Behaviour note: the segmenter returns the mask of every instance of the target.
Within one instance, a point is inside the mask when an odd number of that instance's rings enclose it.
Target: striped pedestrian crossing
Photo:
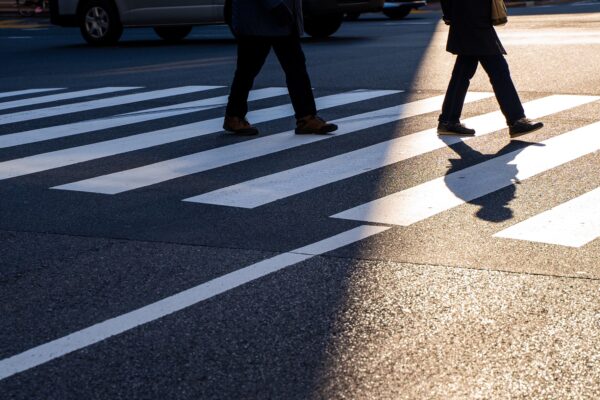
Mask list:
[[[439,110],[443,100],[442,96],[427,99],[333,121],[341,127],[334,136],[314,136],[307,138],[293,137],[293,132],[285,132],[248,142],[199,153],[131,170],[94,178],[57,187],[57,189],[82,191],[107,194],[115,194],[163,182],[169,180],[250,159],[340,136],[376,126],[399,121],[406,118]],[[490,93],[476,93],[469,96],[466,102],[470,102],[490,97]]]
[[[101,95],[137,89],[141,89],[138,87],[103,87],[105,88],[90,89],[64,93],[44,96],[32,98],[22,99],[5,102],[0,103],[0,110],[5,110],[23,107],[27,107],[35,105],[60,101],[71,100],[90,96]],[[10,121],[9,115],[0,115],[0,124],[10,123],[4,121]]]
[[[135,135],[117,139],[40,154],[0,163],[0,180],[12,178],[107,157],[166,144],[216,133],[222,130],[222,117],[209,120]],[[344,105],[388,95],[397,92],[391,91],[354,91],[346,93],[328,96],[317,99],[317,104],[320,109],[325,109]],[[294,112],[290,104],[271,107],[249,113],[248,118],[257,123],[271,121],[282,118],[292,116]]]
[[[41,120],[84,111],[99,110],[94,118],[20,131],[5,127],[0,137],[0,149],[7,152],[20,145],[20,157],[0,162],[0,181],[69,166],[75,170],[81,168],[78,164],[103,158],[108,166],[112,163],[107,158],[222,132],[222,118],[204,118],[203,112],[225,107],[227,100],[226,88],[219,86],[184,86],[157,90],[134,87],[110,87],[66,92],[35,97],[36,94],[66,89],[27,89],[0,93],[0,98],[35,96],[0,103],[0,110],[27,107],[28,111],[0,114],[0,125],[33,120]],[[297,136],[291,131],[272,133],[168,159],[81,180],[68,180],[70,173],[61,174],[61,183],[50,188],[62,193],[77,192],[114,195],[140,189],[196,174],[202,180],[202,173],[243,162],[252,163],[264,156],[282,157],[284,153],[327,141],[332,149],[343,136],[358,133],[357,140],[376,129],[383,130],[409,118],[426,118],[429,122],[441,108],[443,96],[436,95],[391,106],[389,102],[401,90],[355,90],[347,92],[330,94],[317,99],[318,108],[324,110],[358,103],[371,110],[351,113],[341,107],[337,112],[342,116],[334,121],[340,128],[334,135]],[[600,151],[600,121],[555,135],[541,142],[491,157],[481,162],[380,198],[372,198],[326,218],[408,227],[512,185],[517,181],[521,182]],[[235,182],[181,199],[187,204],[205,205],[251,209],[324,187],[408,160],[485,137],[501,131],[506,127],[502,114],[496,111],[473,116],[463,121],[478,132],[475,138],[438,137],[434,128],[413,132],[396,132],[394,138],[332,156],[324,156],[292,168],[266,172],[261,176]],[[600,237],[600,193],[597,189],[501,230],[492,236],[497,240],[512,240],[580,248]],[[534,99],[524,104],[528,116],[538,119],[573,110],[600,101],[600,96],[550,95]],[[126,128],[118,138],[28,155],[28,145],[61,138],[65,140],[78,135],[137,125],[145,131],[128,136]],[[250,101],[269,100],[273,105],[249,113],[248,119],[258,125],[294,115],[290,104],[281,104],[288,90],[277,86],[251,91]],[[467,96],[466,105],[493,100],[493,94],[472,92]],[[141,124],[170,118],[171,127],[153,130]],[[175,117],[198,113],[198,122],[178,124]],[[140,103],[133,112],[115,113],[112,107]],[[161,99],[163,106],[146,108],[142,102]],[[378,99],[384,100],[385,108],[369,105]],[[197,97],[178,103],[177,96]],[[102,96],[98,99],[76,102],[88,96]],[[136,90],[133,94],[116,95],[127,90]],[[127,166],[125,159],[118,165]]]
[[[188,86],[177,88],[160,90],[147,93],[139,93],[78,103],[25,111],[4,115],[0,115],[0,124],[7,124],[33,120],[92,110],[117,106],[139,102],[159,99],[172,96],[182,95],[210,90],[219,88],[219,86]]]
[[[506,154],[408,189],[356,207],[332,216],[336,218],[404,226],[412,225],[443,212],[511,185],[516,181],[522,181],[594,152],[600,150],[600,122],[551,138],[534,146]]]
[[[391,165],[444,147],[466,139],[454,137],[438,137],[435,128],[433,128],[327,159],[232,186],[209,193],[191,197],[185,201],[245,208],[253,208],[316,188],[361,174],[367,171]],[[525,104],[526,113],[534,118],[538,118],[582,105],[600,99],[592,96],[550,96]],[[501,113],[494,112],[466,120],[467,124],[477,130],[479,136],[485,135],[500,130],[506,126]]]
[[[39,142],[114,128],[183,115],[217,108],[226,105],[228,95],[221,96],[187,102],[179,104],[148,109],[141,111],[96,119],[20,132],[0,136],[0,148],[6,148]],[[266,88],[250,92],[249,101],[257,101],[287,94],[287,88]]]

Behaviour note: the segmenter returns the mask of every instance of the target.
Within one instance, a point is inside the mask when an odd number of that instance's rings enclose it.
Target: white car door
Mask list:
[[[121,19],[124,25],[135,26],[135,25],[156,26],[165,25],[198,24],[209,23],[218,21],[222,19],[222,15],[218,15],[222,7],[215,3],[215,0],[119,0],[121,13]]]

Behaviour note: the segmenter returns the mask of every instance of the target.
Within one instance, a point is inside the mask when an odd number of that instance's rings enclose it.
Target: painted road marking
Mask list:
[[[293,131],[285,132],[249,141],[197,153],[137,168],[56,187],[56,189],[82,191],[107,194],[116,194],[173,179],[266,155],[315,142],[332,138],[375,126],[393,122],[409,117],[439,110],[443,101],[443,95],[393,107],[344,118],[334,122],[339,124],[340,128],[335,135],[301,137],[293,135]],[[468,102],[492,96],[488,93],[475,93],[469,95]]]
[[[34,94],[48,92],[53,91],[62,90],[65,88],[46,88],[42,89],[32,89],[15,91],[0,93],[0,98],[12,97],[16,96]]]
[[[408,226],[473,200],[514,184],[515,180],[521,181],[596,151],[600,149],[600,121],[573,131],[554,137],[537,145],[503,155],[493,159],[430,181],[417,186],[356,207],[333,216],[335,218]]]
[[[0,103],[0,110],[5,110],[14,108],[23,107],[46,103],[67,100],[90,96],[129,90],[140,89],[139,87],[107,87],[103,88],[93,89],[43,96],[33,98],[23,99]],[[6,123],[2,121],[7,115],[0,115],[0,123]]]
[[[365,225],[315,243],[274,257],[257,263],[225,275],[138,309],[105,321],[13,356],[0,361],[0,381],[68,354],[92,345],[140,326],[154,321],[197,304],[201,302],[271,274],[315,257],[357,242],[385,231],[390,228]]]
[[[131,113],[62,125],[43,128],[0,136],[0,148],[5,148],[65,137],[133,124],[166,118],[203,111],[227,105],[228,95],[216,97],[149,109]],[[255,101],[287,94],[287,88],[265,88],[250,92],[249,101]]]
[[[581,196],[517,224],[494,235],[495,237],[522,240],[543,243],[579,248],[600,237],[600,187]]]
[[[117,139],[30,156],[0,163],[0,180],[16,177],[93,160],[180,141],[215,133],[222,131],[223,118],[213,119],[185,125],[139,134]],[[348,93],[326,96],[317,100],[318,109],[330,108],[394,93],[393,91],[353,91]],[[290,103],[285,105],[267,108],[249,113],[247,117],[255,123],[265,122],[295,115]]]
[[[27,121],[55,116],[116,106],[157,99],[168,97],[199,92],[220,88],[222,86],[187,86],[183,87],[146,92],[114,97],[64,105],[55,106],[41,109],[24,111],[5,115],[0,115],[0,124],[6,124]]]
[[[253,208],[329,184],[412,158],[445,147],[450,144],[458,143],[461,139],[456,137],[439,137],[434,128],[388,141],[299,167],[237,184],[208,193],[185,199],[191,202],[243,208]],[[584,96],[551,96],[524,104],[528,116],[536,118],[568,109],[600,99],[600,97]],[[480,136],[503,129],[506,125],[504,118],[500,112],[493,112],[463,121],[475,128]]]

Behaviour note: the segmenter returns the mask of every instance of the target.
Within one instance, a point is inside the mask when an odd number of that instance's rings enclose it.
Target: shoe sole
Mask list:
[[[334,126],[320,131],[306,131],[298,129],[295,130],[295,133],[299,135],[307,135],[311,134],[322,135],[328,134],[334,132],[338,130],[338,126]]]
[[[529,134],[537,131],[542,129],[544,126],[542,125],[524,132],[514,133],[509,133],[509,134],[511,138],[515,138]]]
[[[240,130],[236,131],[225,128],[223,128],[226,132],[239,136],[254,136],[259,135],[259,131],[254,129],[252,130]]]
[[[461,133],[450,131],[442,131],[438,130],[437,133],[440,136],[457,136],[468,137],[472,137],[476,136],[476,133]]]

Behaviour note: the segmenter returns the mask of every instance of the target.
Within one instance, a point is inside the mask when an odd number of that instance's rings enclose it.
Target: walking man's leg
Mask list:
[[[508,64],[503,55],[496,55],[492,56],[481,56],[480,62],[488,75],[502,112],[506,119],[512,138],[543,128],[542,122],[532,122],[525,117],[525,112],[518,94],[511,77]]]
[[[525,116],[525,112],[518,94],[510,75],[509,67],[503,55],[495,55],[493,56],[481,56],[481,62],[482,66],[488,75],[502,112],[506,118],[507,124],[510,125]]]
[[[297,122],[296,134],[325,134],[337,130],[337,126],[333,124],[328,123],[317,116],[317,110],[310,80],[306,66],[306,59],[301,46],[299,35],[292,35],[275,39],[273,43],[273,48],[284,71],[286,76],[286,82],[294,109]]]
[[[253,86],[256,77],[262,68],[269,53],[271,48],[271,44],[268,38],[248,37],[239,37],[237,41],[237,66],[230,92],[225,118],[224,129],[231,132],[242,135],[254,135],[258,134],[258,130],[250,125],[245,118],[248,111],[248,99],[249,93]]]
[[[458,135],[471,136],[475,134],[475,131],[466,127],[460,123],[460,119],[462,112],[464,103],[471,80],[476,72],[479,61],[477,56],[462,55],[458,55],[455,64],[442,108],[442,112],[439,118],[438,134],[443,135]]]

